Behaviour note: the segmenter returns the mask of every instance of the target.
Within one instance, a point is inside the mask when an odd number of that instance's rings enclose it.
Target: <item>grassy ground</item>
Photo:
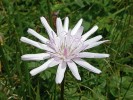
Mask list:
[[[84,69],[79,67],[79,71],[83,81],[78,81],[74,78],[69,70],[68,70],[66,74],[65,87],[65,100],[132,100],[133,96],[133,9],[133,0],[1,0],[0,3],[0,100],[57,100],[60,96],[60,86],[55,84],[55,80],[56,68],[51,68],[34,77],[30,76],[29,72],[33,67],[31,66],[38,66],[44,62],[24,62],[20,60],[21,55],[28,53],[36,53],[41,51],[26,44],[20,42],[20,37],[25,36],[35,40],[35,38],[27,34],[27,30],[29,27],[34,29],[42,35],[47,37],[47,34],[41,23],[39,18],[44,15],[55,30],[55,17],[60,16],[63,20],[66,15],[70,18],[70,27],[73,27],[80,18],[84,19],[83,25],[85,28],[85,32],[90,29],[93,25],[97,24],[99,26],[99,30],[92,36],[100,35],[99,34],[103,35],[104,39],[108,39],[111,41],[95,48],[91,49],[92,52],[106,53],[110,53],[110,58],[104,59],[85,59],[89,62],[96,67],[102,70],[102,74],[98,75],[91,73]]]

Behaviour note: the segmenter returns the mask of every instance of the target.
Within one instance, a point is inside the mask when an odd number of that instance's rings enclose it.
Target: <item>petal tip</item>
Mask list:
[[[82,17],[79,21],[82,23],[83,22],[83,18]]]
[[[102,35],[99,35],[100,38],[103,38]]]
[[[60,19],[60,17],[57,17],[57,19]]]
[[[81,81],[81,78],[79,78],[81,77],[77,78],[77,80]]]
[[[40,17],[41,22],[45,22],[46,21],[45,17],[41,16],[43,17]]]
[[[36,74],[36,72],[35,74],[33,70],[30,71],[31,76],[35,76]]]
[[[59,81],[56,80],[56,84],[61,84],[61,81],[57,80]]]
[[[97,74],[99,74],[103,72],[99,70],[98,72],[97,70]]]
[[[27,31],[29,34],[32,29],[30,28],[29,28],[28,27]]]
[[[111,40],[106,40],[104,41],[109,42]]]
[[[41,16],[40,19],[43,19],[45,17]]]
[[[106,57],[110,57],[110,53],[109,55],[108,53]]]
[[[21,60],[24,60],[24,55],[22,55],[21,58]]]
[[[25,37],[21,37],[20,40],[21,41],[23,42],[24,38]]]
[[[65,19],[69,24],[69,17],[65,17]]]
[[[94,28],[98,29],[98,25],[95,25]]]
[[[69,19],[67,15],[66,19]]]
[[[79,19],[82,21],[83,21],[83,18]]]

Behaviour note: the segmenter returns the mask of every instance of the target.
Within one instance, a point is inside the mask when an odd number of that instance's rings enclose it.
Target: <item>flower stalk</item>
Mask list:
[[[65,79],[65,75],[64,78],[61,84],[61,91],[60,96],[60,100],[64,100],[64,89]]]

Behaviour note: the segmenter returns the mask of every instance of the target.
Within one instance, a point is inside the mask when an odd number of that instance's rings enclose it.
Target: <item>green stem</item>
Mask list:
[[[64,100],[64,87],[65,75],[64,78],[61,84],[61,91],[60,100]]]

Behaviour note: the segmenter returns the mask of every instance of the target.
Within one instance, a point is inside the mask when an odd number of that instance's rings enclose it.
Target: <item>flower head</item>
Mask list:
[[[84,27],[82,26],[81,26],[83,19],[80,19],[73,29],[69,29],[69,20],[67,16],[64,21],[64,26],[62,23],[61,19],[59,18],[56,19],[56,24],[57,32],[55,33],[49,25],[45,18],[44,17],[40,17],[41,21],[47,32],[49,36],[49,39],[46,38],[42,36],[35,31],[29,28],[27,32],[40,40],[40,42],[37,42],[32,40],[25,37],[21,37],[21,41],[34,46],[45,51],[45,53],[33,54],[26,54],[22,56],[21,57],[22,60],[32,60],[37,61],[41,60],[48,59],[44,64],[30,71],[30,74],[33,76],[43,71],[48,68],[58,65],[58,67],[56,75],[56,82],[57,84],[62,82],[67,65],[77,80],[81,80],[78,70],[76,63],[77,64],[90,71],[98,74],[102,72],[98,69],[94,67],[84,60],[81,58],[104,58],[109,57],[109,54],[103,54],[87,52],[85,50],[92,48],[101,44],[109,40],[99,41],[102,37],[103,36],[99,35],[90,39],[88,39],[98,28],[99,27],[95,25],[93,28],[84,34],[82,35]]]

